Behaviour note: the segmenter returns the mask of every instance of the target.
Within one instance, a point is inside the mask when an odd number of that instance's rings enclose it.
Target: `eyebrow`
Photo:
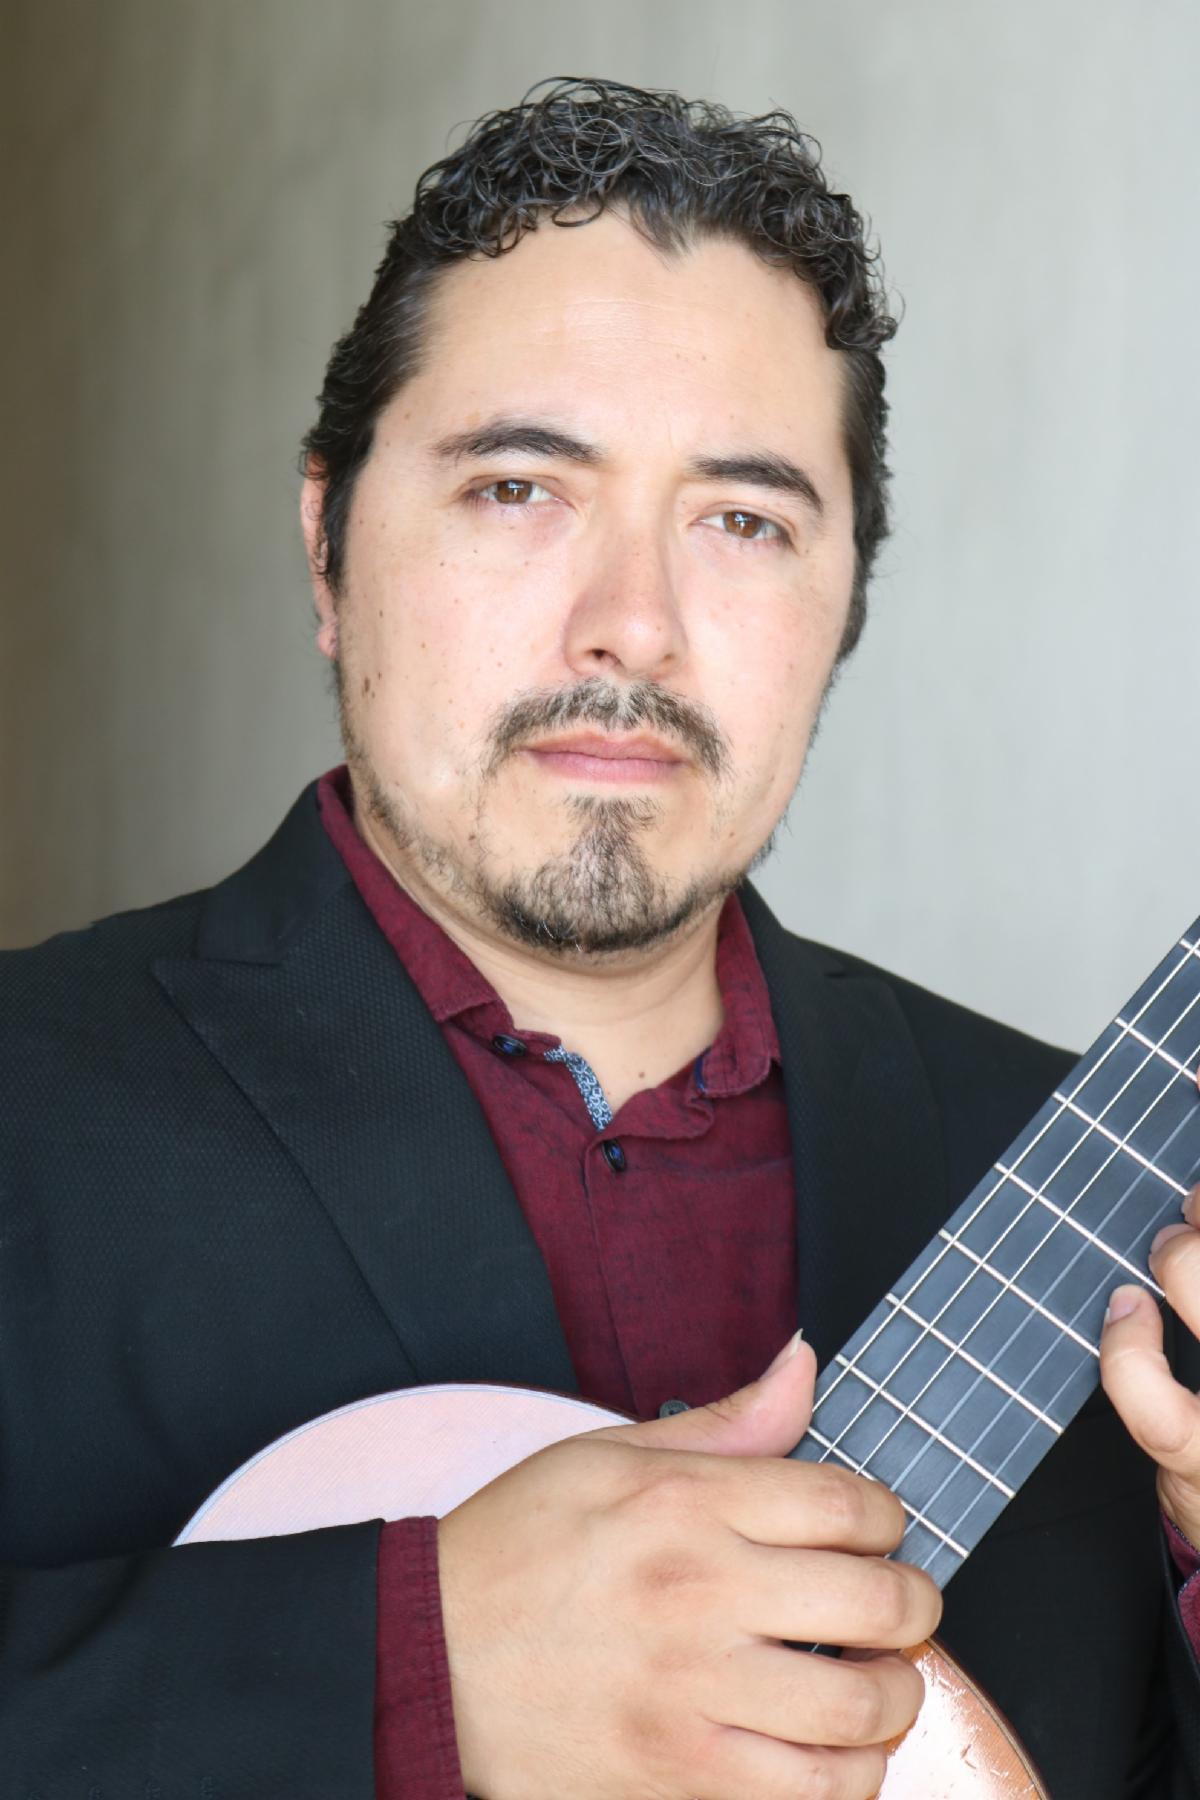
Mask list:
[[[467,458],[482,458],[508,451],[563,459],[589,466],[597,465],[605,459],[605,452],[600,446],[586,442],[562,430],[530,420],[513,417],[500,417],[480,427],[445,437],[434,445],[433,454],[440,461],[454,462]]]
[[[444,437],[432,447],[436,460],[447,462],[483,458],[507,452],[557,458],[590,467],[601,465],[608,455],[604,448],[553,426],[530,419],[502,415],[481,426]],[[816,486],[802,468],[778,453],[765,451],[691,458],[685,470],[693,478],[747,483],[798,498],[819,518],[824,517],[824,504]]]
[[[704,479],[743,482],[798,497],[820,518],[824,516],[824,503],[812,480],[801,468],[783,456],[770,452],[720,457],[694,457],[688,464],[689,472]]]

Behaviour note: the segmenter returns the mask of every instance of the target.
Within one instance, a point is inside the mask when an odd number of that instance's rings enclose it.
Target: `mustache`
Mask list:
[[[728,743],[711,711],[647,681],[620,686],[599,677],[590,677],[565,689],[534,690],[518,697],[498,712],[488,727],[483,773],[490,778],[508,756],[530,739],[582,724],[610,730],[647,728],[690,752],[707,774],[719,781],[728,771],[731,760]]]

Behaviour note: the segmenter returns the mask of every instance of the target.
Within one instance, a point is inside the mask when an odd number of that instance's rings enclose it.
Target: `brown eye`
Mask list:
[[[551,501],[553,497],[546,488],[532,479],[512,478],[500,478],[472,491],[472,497],[475,501],[488,504],[497,503],[508,508],[533,511]]]
[[[499,481],[492,485],[492,494],[502,505],[520,505],[528,501],[534,490],[533,482],[508,479]]]
[[[745,508],[728,508],[707,516],[701,523],[718,528],[724,534],[749,542],[787,541],[787,533],[775,522]]]

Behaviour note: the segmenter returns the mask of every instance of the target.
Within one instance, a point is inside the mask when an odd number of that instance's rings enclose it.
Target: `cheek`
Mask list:
[[[716,691],[718,709],[733,744],[735,766],[741,767],[748,784],[763,795],[790,791],[798,779],[819,706],[832,668],[836,638],[824,629],[799,631],[787,620],[774,628],[765,628],[748,651],[745,632],[738,650],[727,655]]]
[[[354,630],[347,637],[344,659],[355,723],[374,760],[388,776],[414,791],[440,791],[469,777],[478,764],[484,723],[511,698],[529,664],[521,645],[505,627],[505,611],[496,604],[494,590],[484,591],[476,566],[439,561],[420,573],[409,564],[403,576],[373,581],[370,593],[359,593]]]

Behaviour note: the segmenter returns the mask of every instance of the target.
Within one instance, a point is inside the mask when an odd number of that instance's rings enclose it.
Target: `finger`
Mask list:
[[[883,1484],[831,1465],[780,1459],[765,1459],[711,1467],[710,1478],[717,1480],[723,1474],[721,1515],[726,1524],[749,1542],[761,1546],[842,1550],[869,1555],[886,1555],[900,1544],[906,1521],[902,1505]]]
[[[595,1435],[613,1435],[647,1448],[686,1450],[726,1456],[785,1456],[796,1447],[808,1427],[816,1372],[816,1357],[810,1346],[796,1336],[760,1379],[717,1401],[662,1419],[649,1420],[632,1426],[607,1427]]]
[[[850,1747],[881,1744],[907,1730],[916,1717],[924,1695],[924,1684],[918,1671],[905,1658],[889,1655],[853,1662],[764,1643],[745,1646],[713,1672],[720,1688],[705,1710],[715,1722],[732,1725],[795,1744]]]
[[[1157,1235],[1150,1257],[1151,1272],[1162,1288],[1172,1309],[1194,1336],[1200,1336],[1200,1231],[1186,1223],[1168,1227]]]
[[[1144,1289],[1132,1284],[1114,1290],[1100,1344],[1101,1381],[1119,1416],[1139,1446],[1163,1468],[1200,1477],[1200,1401],[1173,1377],[1163,1350],[1163,1328],[1157,1305]]]
[[[885,1555],[899,1546],[906,1519],[899,1501],[881,1484],[838,1467],[778,1457],[736,1458],[658,1450],[626,1462],[626,1495],[641,1509],[661,1507],[660,1522],[690,1532],[699,1517],[755,1545],[838,1549],[866,1555]]]
[[[689,1774],[687,1791],[700,1800],[744,1800],[751,1794],[758,1800],[797,1800],[800,1795],[821,1795],[823,1800],[872,1800],[879,1792],[886,1770],[885,1752],[879,1747],[857,1748],[800,1747],[730,1727],[714,1727],[712,1738],[706,1743],[694,1773]]]
[[[877,1649],[902,1649],[916,1644],[933,1634],[941,1615],[942,1597],[935,1583],[922,1571],[897,1560],[820,1550],[787,1550],[748,1545],[731,1566],[737,1626],[748,1634],[769,1639]]]

